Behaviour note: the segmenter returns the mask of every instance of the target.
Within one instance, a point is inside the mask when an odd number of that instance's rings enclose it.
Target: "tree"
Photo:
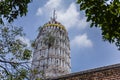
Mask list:
[[[120,50],[120,0],[77,0],[77,2],[80,6],[80,10],[84,10],[86,15],[87,19],[88,22],[92,22],[91,23],[90,27],[99,27],[101,29],[102,33],[103,40],[108,41],[110,43],[115,43],[119,50]]]
[[[22,37],[24,36],[22,30],[24,30],[20,27],[16,27],[11,25],[6,25],[5,22],[11,23],[12,22],[19,17],[25,16],[28,11],[27,8],[28,7],[28,3],[29,3],[33,0],[0,0],[0,79],[3,80],[22,80],[26,79],[25,80],[29,78],[28,75],[30,73],[29,70],[30,72],[29,66],[29,62],[28,62],[31,56],[31,50],[28,49],[26,44],[19,39],[18,37]]]
[[[0,24],[3,24],[5,22],[3,20],[5,19],[9,22],[13,22],[15,18],[16,19],[19,15],[21,17],[25,15],[26,15],[26,14],[28,10],[27,11],[28,3],[29,3],[33,0],[0,0]]]
[[[28,61],[30,59],[31,55],[31,50],[29,50],[26,44],[19,39],[19,37],[23,37],[24,35],[24,33],[22,33],[22,28],[9,25],[5,26],[0,26],[0,79],[3,80],[22,80],[30,78],[28,76],[29,72],[30,73]]]

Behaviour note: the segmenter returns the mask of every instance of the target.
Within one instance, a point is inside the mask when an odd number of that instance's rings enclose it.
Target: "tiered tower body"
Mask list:
[[[70,47],[68,34],[64,26],[60,23],[55,20],[55,18],[52,18],[48,23],[44,24],[41,28],[37,37],[35,41],[35,47],[33,56],[32,65],[32,70],[33,70],[35,74],[33,75],[31,76],[33,76],[33,80],[35,80],[37,78],[50,78],[60,76],[62,75],[69,74],[71,70],[70,59]]]

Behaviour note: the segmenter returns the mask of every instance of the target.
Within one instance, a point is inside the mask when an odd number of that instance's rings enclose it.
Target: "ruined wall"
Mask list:
[[[99,68],[89,70],[75,73],[73,73],[66,75],[62,76],[52,79],[53,80],[120,80],[120,64],[115,64],[117,65],[113,65]]]

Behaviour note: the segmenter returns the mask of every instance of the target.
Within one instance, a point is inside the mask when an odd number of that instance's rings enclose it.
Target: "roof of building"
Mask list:
[[[52,20],[50,21],[42,26],[44,27],[42,28],[51,27],[57,27],[61,29],[66,31],[65,27],[59,22],[55,20]]]
[[[51,79],[55,79],[64,78],[71,77],[84,74],[94,72],[98,72],[102,71],[116,68],[120,68],[120,64],[113,64],[115,65],[111,65],[97,68],[83,71],[73,73],[65,75],[64,75],[57,77]]]
[[[53,11],[53,16],[52,16],[50,21],[42,26],[44,27],[42,28],[51,27],[57,27],[61,29],[66,31],[65,27],[60,23],[61,22],[56,21],[57,17],[56,14],[56,10]]]

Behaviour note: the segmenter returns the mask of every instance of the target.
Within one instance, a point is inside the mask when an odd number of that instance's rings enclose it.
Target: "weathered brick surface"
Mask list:
[[[115,64],[117,65],[114,65],[103,67],[98,68],[85,71],[74,73],[70,73],[72,74],[65,75],[51,79],[54,80],[120,80],[120,64]]]

